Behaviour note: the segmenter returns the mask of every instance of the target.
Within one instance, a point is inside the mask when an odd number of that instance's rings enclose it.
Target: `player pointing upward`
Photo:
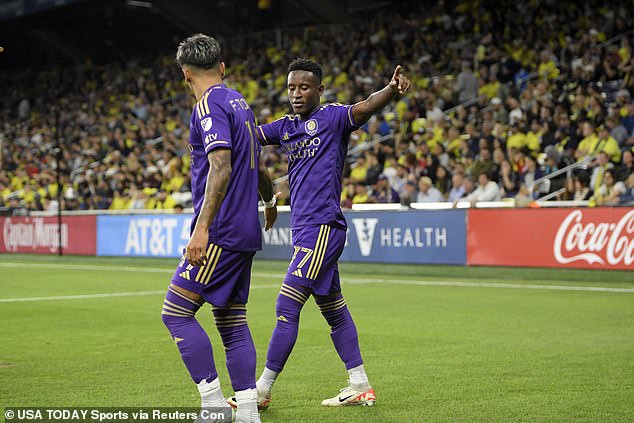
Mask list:
[[[372,405],[376,398],[363,366],[356,328],[341,292],[337,262],[344,247],[347,225],[340,207],[340,197],[342,186],[342,173],[350,134],[399,94],[406,93],[411,83],[402,73],[401,66],[397,66],[388,85],[355,105],[328,104],[320,106],[320,97],[324,90],[321,65],[310,60],[296,59],[290,64],[287,82],[289,100],[296,115],[292,117],[288,116],[258,127],[257,133],[263,145],[280,145],[288,155],[292,235],[294,253],[276,303],[277,322],[268,349],[266,366],[257,383],[259,405],[263,408],[268,405],[273,384],[288,359],[297,337],[301,309],[311,294],[331,328],[332,341],[349,374],[349,385],[336,396],[321,402],[326,406],[359,405]]]

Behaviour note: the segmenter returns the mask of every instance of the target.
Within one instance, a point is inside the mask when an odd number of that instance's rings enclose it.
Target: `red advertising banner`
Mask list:
[[[467,265],[475,265],[527,266],[584,268],[595,269],[634,269],[634,208],[618,208],[548,209],[472,209],[468,210],[467,241]]]
[[[59,237],[57,217],[2,217],[0,221],[0,227],[2,231],[0,238],[0,252],[19,253],[54,254],[58,253]],[[64,254],[96,255],[96,216],[62,216],[61,241]]]

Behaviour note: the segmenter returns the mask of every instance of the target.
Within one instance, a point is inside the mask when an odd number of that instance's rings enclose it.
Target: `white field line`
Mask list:
[[[519,289],[547,290],[564,291],[580,291],[601,292],[624,293],[634,293],[634,288],[617,288],[603,287],[581,286],[541,285],[527,284],[491,283],[472,282],[450,281],[438,281],[406,280],[372,279],[367,281],[353,278],[346,278],[346,282],[350,284],[360,284],[375,283],[384,284],[407,285],[430,286],[464,287],[477,288],[496,288]]]
[[[36,301],[65,300],[88,299],[118,297],[138,296],[155,295],[165,295],[166,290],[162,290],[158,291],[148,291],[126,292],[112,293],[94,294],[76,295],[60,296],[38,297],[8,298],[0,299],[0,303],[2,303]],[[250,289],[280,288],[278,284],[273,285],[252,285]]]
[[[618,288],[583,286],[542,285],[528,284],[493,283],[453,281],[438,281],[387,279],[368,276],[362,278],[346,277],[343,284],[382,284],[453,287],[482,288],[526,289],[539,290],[574,291],[622,293],[634,293],[634,288]],[[0,267],[22,267],[71,270],[113,271],[157,273],[171,274],[174,270],[170,268],[162,268],[122,266],[78,265],[52,263],[48,264],[6,262],[0,263]],[[152,295],[163,295],[165,290],[159,291],[144,291],[78,295],[41,297],[8,298],[0,299],[0,303],[32,301],[62,300],[118,297]],[[285,275],[281,273],[254,272],[252,276],[275,278],[282,280]],[[262,285],[253,284],[251,288],[255,289],[278,288],[280,284]]]

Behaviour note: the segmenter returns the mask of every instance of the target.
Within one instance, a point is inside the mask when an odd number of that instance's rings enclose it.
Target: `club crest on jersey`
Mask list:
[[[201,125],[204,131],[208,131],[211,129],[212,125],[212,119],[211,117],[207,117],[201,121]]]
[[[305,129],[308,135],[312,136],[315,135],[318,129],[318,125],[316,120],[314,119],[309,119],[305,124]]]

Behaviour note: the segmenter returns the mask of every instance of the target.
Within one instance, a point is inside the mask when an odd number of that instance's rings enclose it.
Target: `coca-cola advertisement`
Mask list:
[[[634,269],[634,208],[618,208],[528,209],[501,210],[477,209],[468,211],[467,264],[472,265],[563,267],[597,269]]]
[[[0,219],[0,226],[2,233],[0,240],[0,253],[23,253],[54,254],[58,253],[60,228],[57,217],[7,217]],[[96,216],[63,216],[61,228],[61,242],[63,254],[96,255]]]

